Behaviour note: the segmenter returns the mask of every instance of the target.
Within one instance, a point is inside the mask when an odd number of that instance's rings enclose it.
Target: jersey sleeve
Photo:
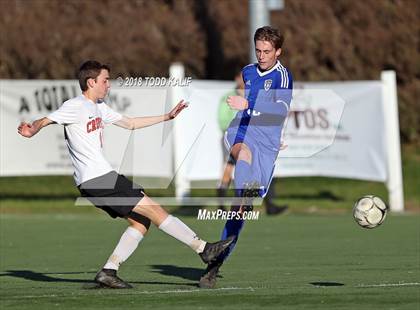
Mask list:
[[[122,115],[119,113],[110,108],[107,104],[103,103],[101,103],[102,115],[102,120],[104,123],[111,124],[117,122],[122,119]]]
[[[293,86],[293,80],[291,74],[287,70],[287,78],[286,82],[277,89],[276,90],[275,97],[275,101],[276,105],[280,105],[279,109],[277,114],[280,114],[287,117],[288,111],[289,113],[292,98]]]
[[[249,87],[248,86],[246,83],[247,81],[250,77],[249,73],[252,68],[252,64],[248,65],[242,68],[241,72],[242,78],[245,88]]]
[[[51,113],[47,116],[47,118],[58,124],[64,125],[78,123],[79,121],[80,109],[80,105],[77,101],[69,100],[65,102],[64,102],[59,109]]]

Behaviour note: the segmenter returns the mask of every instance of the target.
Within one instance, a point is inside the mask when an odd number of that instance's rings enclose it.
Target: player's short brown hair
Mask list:
[[[86,60],[80,67],[77,73],[77,79],[78,77],[80,87],[82,91],[86,91],[88,88],[87,84],[87,80],[91,78],[96,79],[100,73],[103,68],[109,72],[110,72],[110,67],[107,65],[94,60]]]
[[[282,47],[282,45],[284,41],[284,37],[278,31],[278,30],[269,26],[263,26],[265,27],[258,28],[255,33],[254,36],[254,44],[255,44],[257,40],[263,41],[267,41],[271,42],[271,43],[276,50]]]

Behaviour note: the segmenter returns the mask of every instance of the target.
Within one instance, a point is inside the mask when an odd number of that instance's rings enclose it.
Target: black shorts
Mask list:
[[[132,210],[144,196],[144,189],[130,180],[114,171],[111,172],[96,178],[84,182],[78,186],[80,193],[97,207],[107,212],[112,218],[121,217],[131,217],[136,220],[141,215],[133,214]]]

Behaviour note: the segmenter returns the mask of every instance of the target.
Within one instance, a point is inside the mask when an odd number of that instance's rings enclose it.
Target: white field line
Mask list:
[[[364,288],[375,287],[390,287],[407,286],[420,286],[420,284],[419,282],[415,282],[407,283],[402,282],[400,283],[389,283],[371,284],[362,284],[355,286],[358,287]]]
[[[259,289],[268,289],[264,287],[221,287],[223,288],[209,289],[177,289],[173,290],[151,291],[140,291],[132,290],[126,293],[118,292],[118,295],[135,295],[142,294],[146,295],[163,294],[174,294],[197,293],[208,293],[226,291],[249,291],[254,292]],[[37,295],[24,295],[8,297],[5,299],[21,299],[42,298],[69,297],[90,296],[84,290],[84,293],[57,294]],[[402,282],[398,283],[391,283],[369,284],[360,284],[352,287],[361,288],[388,287],[413,286],[420,286],[420,282]],[[109,292],[110,290],[105,289],[101,289],[100,292]],[[272,290],[276,288],[271,287]]]
[[[225,288],[207,289],[177,289],[173,290],[153,291],[138,291],[132,290],[128,293],[121,293],[121,291],[115,296],[122,295],[135,295],[142,294],[146,295],[161,294],[171,294],[194,293],[205,293],[217,291],[229,291],[242,290],[254,292],[257,288],[249,287],[223,287]],[[18,296],[8,297],[8,299],[21,299],[40,298],[69,297],[90,296],[86,293],[81,294],[75,293],[70,294],[59,294],[37,295],[24,295]],[[101,289],[101,292],[107,291],[108,293],[111,289]]]

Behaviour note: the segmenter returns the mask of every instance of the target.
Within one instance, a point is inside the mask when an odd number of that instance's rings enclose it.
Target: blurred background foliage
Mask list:
[[[58,1],[54,0],[0,0],[0,79],[72,79],[76,69],[83,60],[93,58],[112,65],[112,76],[167,76],[169,64],[176,61],[183,62],[186,68],[186,75],[199,79],[233,79],[235,72],[248,62],[249,55],[248,22],[248,0],[156,0],[152,1],[138,0],[83,1],[79,0]],[[401,136],[403,142],[418,145],[420,138],[419,100],[420,94],[420,2],[415,0],[365,0],[361,1],[339,0],[286,0],[284,10],[271,13],[271,23],[286,36],[281,62],[291,69],[297,81],[363,80],[379,79],[381,70],[391,69],[397,72]]]

